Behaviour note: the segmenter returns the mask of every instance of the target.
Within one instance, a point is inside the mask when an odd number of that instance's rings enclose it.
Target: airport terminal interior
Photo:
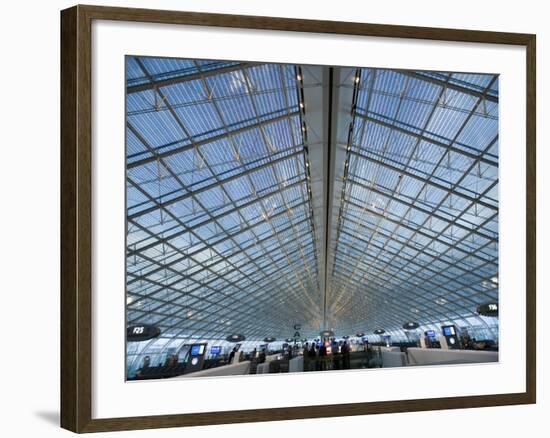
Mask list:
[[[128,380],[184,378],[494,362],[498,360],[498,251],[498,130],[499,75],[464,72],[409,71],[363,67],[270,64],[254,62],[126,56],[126,203],[127,234],[126,299],[126,375]]]

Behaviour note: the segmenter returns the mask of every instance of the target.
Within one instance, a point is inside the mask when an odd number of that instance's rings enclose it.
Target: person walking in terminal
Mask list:
[[[347,342],[345,340],[341,347],[342,360],[343,364],[343,369],[350,369],[350,347]]]
[[[237,351],[236,348],[233,348],[229,356],[228,363],[229,364],[231,364],[233,361],[236,351]]]
[[[324,341],[319,349],[319,359],[321,371],[326,371],[327,369],[327,350]]]
[[[333,358],[333,369],[339,370],[341,365],[341,356],[339,350],[339,346],[338,342],[335,337],[332,341],[331,345],[331,349]]]
[[[310,371],[315,371],[317,368],[317,357],[316,346],[315,342],[312,342],[309,352],[309,359]]]
[[[305,371],[309,371],[309,343],[305,343],[303,347],[303,352],[302,350],[303,358],[303,370]]]

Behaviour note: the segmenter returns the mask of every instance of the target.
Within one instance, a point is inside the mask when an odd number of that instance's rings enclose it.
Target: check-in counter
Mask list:
[[[409,365],[436,365],[449,364],[472,363],[498,362],[498,352],[490,351],[460,350],[425,349],[419,348],[408,348],[407,351]]]
[[[268,374],[269,372],[269,362],[265,362],[257,365],[256,372],[256,374]]]
[[[299,356],[294,358],[289,361],[289,371],[290,373],[295,372],[303,372],[304,368],[303,356]]]
[[[397,367],[402,367],[407,365],[407,359],[405,353],[402,353],[397,347],[397,351],[390,351],[381,349],[382,362],[382,368]],[[395,346],[390,348],[396,348]]]
[[[398,347],[389,347],[381,346],[380,349],[383,352],[399,352],[402,350]]]
[[[270,355],[266,356],[265,361],[267,363],[271,362],[272,361],[276,360],[282,355],[278,354],[272,354],[274,355]]]
[[[249,374],[251,361],[244,361],[236,363],[212,368],[186,374],[181,376],[175,377],[172,379],[181,379],[191,377],[208,377],[219,376],[242,375]]]

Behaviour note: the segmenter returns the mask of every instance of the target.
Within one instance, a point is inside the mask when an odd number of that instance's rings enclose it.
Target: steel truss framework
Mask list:
[[[345,151],[343,160],[329,164],[343,169],[341,180],[329,194],[336,219],[320,230],[314,220],[328,215],[315,209],[310,156],[314,134],[306,122],[306,111],[312,111],[304,97],[306,66],[235,62],[127,57],[127,323],[146,323],[161,326],[161,339],[127,346],[130,362],[146,352],[160,354],[192,341],[204,340],[221,344],[229,333],[242,333],[254,347],[267,335],[283,340],[293,335],[295,323],[301,324],[301,337],[314,338],[322,328],[332,328],[343,335],[383,328],[395,337],[403,337],[402,324],[407,321],[418,321],[424,329],[450,322],[467,327],[483,326],[493,331],[495,323],[475,314],[476,305],[498,298],[498,77],[493,75],[357,69],[354,75],[341,75],[334,86],[354,97],[331,113],[349,113],[348,140],[332,146]],[[325,267],[320,262],[321,240],[328,239]]]

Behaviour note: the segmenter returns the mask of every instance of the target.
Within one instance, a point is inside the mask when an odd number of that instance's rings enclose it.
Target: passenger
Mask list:
[[[350,369],[350,348],[346,341],[345,341],[342,346],[343,369]]]
[[[166,366],[172,366],[176,363],[175,356],[171,354],[167,356]]]
[[[314,372],[317,368],[317,355],[315,345],[316,347],[315,342],[312,342],[308,355],[309,355],[309,370]]]
[[[319,349],[319,359],[321,371],[326,371],[327,369],[327,350],[324,341]]]
[[[341,356],[339,353],[339,345],[338,341],[334,338],[331,345],[332,353],[333,357],[332,362],[333,360],[333,369],[339,370],[341,365],[341,359],[340,361]]]
[[[236,348],[233,348],[229,356],[228,363],[229,364],[231,364],[233,360],[237,350]]]
[[[148,368],[150,365],[150,355],[149,357],[148,355],[144,357],[143,364],[142,368]]]
[[[303,358],[303,371],[309,371],[309,345],[310,344],[306,343],[305,344],[303,347],[303,352],[302,350]]]
[[[287,349],[288,356],[288,360],[291,360],[293,357],[292,346],[289,345]]]

